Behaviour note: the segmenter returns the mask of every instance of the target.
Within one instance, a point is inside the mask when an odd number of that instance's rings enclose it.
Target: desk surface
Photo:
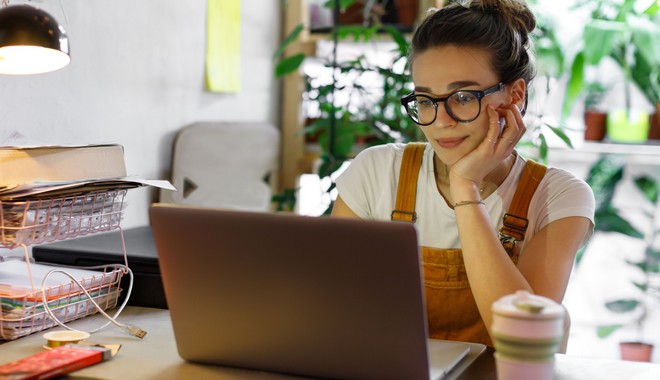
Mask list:
[[[122,348],[114,359],[78,371],[69,378],[83,379],[211,379],[241,380],[280,379],[302,379],[297,377],[195,364],[183,361],[177,353],[168,310],[134,307],[128,307],[118,319],[123,323],[136,325],[147,331],[147,336],[142,340],[132,337],[116,327],[111,326],[95,334],[88,341],[96,343],[121,344]],[[561,355],[556,356],[556,380],[607,379],[617,380],[624,379],[655,380],[660,379],[660,365],[656,364],[642,363]],[[39,352],[45,341],[42,337],[43,333],[39,332],[26,337],[0,344],[0,365]],[[479,356],[463,373],[453,378],[457,380],[490,380],[496,378],[492,349]],[[91,330],[105,323],[105,319],[98,314],[69,324],[70,327],[85,330]]]

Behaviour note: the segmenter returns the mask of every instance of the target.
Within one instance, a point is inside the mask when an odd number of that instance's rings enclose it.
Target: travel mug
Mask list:
[[[519,291],[514,294],[505,296],[493,303],[493,316],[492,331],[494,339],[496,367],[497,375],[499,380],[511,380],[524,379],[547,380],[554,379],[554,355],[558,350],[563,339],[565,311],[561,305],[548,298],[531,294],[527,291]]]

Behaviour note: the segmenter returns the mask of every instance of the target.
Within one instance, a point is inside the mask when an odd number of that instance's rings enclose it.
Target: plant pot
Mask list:
[[[627,112],[623,110],[609,112],[607,119],[607,135],[611,142],[630,143],[641,143],[647,141],[649,129],[649,118],[647,112],[636,110],[631,110]]]
[[[603,140],[606,134],[607,122],[607,115],[606,113],[590,111],[585,111],[584,116],[585,132],[584,136],[585,140],[594,141],[599,141]]]
[[[619,345],[621,354],[621,358],[624,360],[646,362],[650,362],[652,357],[653,347],[655,347],[651,344],[640,342],[620,342]]]
[[[656,102],[656,112],[649,116],[649,127],[648,140],[660,140],[660,102]]]

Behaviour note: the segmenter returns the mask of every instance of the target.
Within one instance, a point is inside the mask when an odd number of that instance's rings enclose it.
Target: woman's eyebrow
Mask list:
[[[460,88],[470,86],[479,85],[480,83],[473,81],[458,81],[450,83],[446,88],[450,91]]]
[[[459,88],[465,87],[469,86],[480,85],[480,83],[473,81],[458,81],[450,83],[447,87],[447,91],[450,92]],[[431,88],[423,86],[415,86],[414,90],[417,91],[422,92],[433,93],[432,89]]]

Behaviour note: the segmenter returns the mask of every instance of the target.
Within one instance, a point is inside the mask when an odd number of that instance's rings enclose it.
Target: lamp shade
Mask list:
[[[28,5],[12,5],[0,9],[0,74],[32,74],[43,73],[60,69],[67,65],[70,61],[68,38],[65,31],[50,14],[38,8]]]

